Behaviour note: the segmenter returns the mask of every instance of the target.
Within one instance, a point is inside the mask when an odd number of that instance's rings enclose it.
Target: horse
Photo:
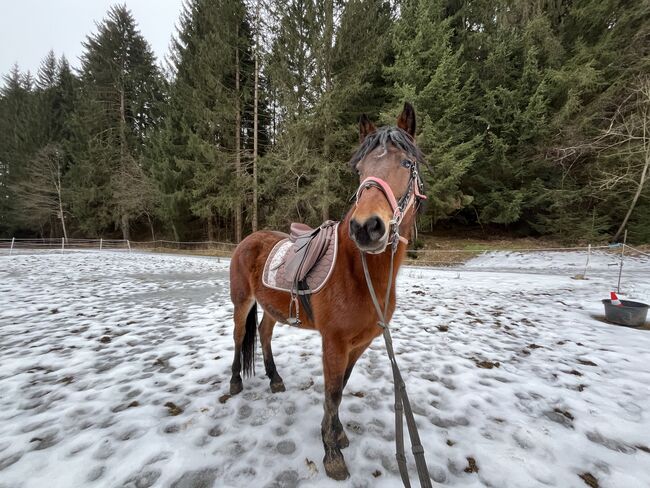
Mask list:
[[[359,120],[359,146],[349,162],[360,178],[355,202],[338,227],[338,248],[335,265],[325,286],[309,297],[309,314],[300,321],[299,327],[315,330],[321,334],[324,381],[324,414],[320,425],[325,455],[323,459],[326,474],[336,480],[344,480],[350,475],[341,450],[349,446],[349,441],[341,423],[338,412],[344,390],[355,364],[374,339],[382,333],[373,299],[386,312],[385,319],[390,321],[395,309],[395,279],[405,256],[407,246],[421,202],[425,198],[418,169],[424,158],[415,141],[416,119],[414,108],[407,101],[395,125],[376,128],[364,113]],[[284,383],[275,366],[271,344],[274,326],[277,322],[290,323],[292,298],[288,292],[275,290],[264,285],[262,276],[267,258],[276,244],[287,237],[285,233],[263,230],[248,235],[235,249],[230,263],[230,292],[234,310],[234,355],[229,393],[236,396],[243,388],[241,373],[247,378],[254,370],[254,348],[258,329],[261,343],[265,369],[273,393],[285,391]],[[374,286],[375,298],[371,297],[365,278],[362,258],[367,261],[367,270]],[[261,322],[257,325],[257,303],[264,310]]]

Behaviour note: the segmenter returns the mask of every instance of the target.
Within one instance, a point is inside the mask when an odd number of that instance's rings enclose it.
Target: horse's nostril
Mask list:
[[[349,226],[350,228],[350,235],[355,235],[357,232],[361,227],[361,225],[354,219],[353,218],[350,222]]]
[[[379,241],[384,237],[385,231],[385,226],[382,220],[376,216],[372,216],[362,223],[354,219],[351,219],[349,225],[350,235],[357,243],[365,246],[370,245]]]
[[[384,236],[385,230],[384,223],[379,217],[375,216],[368,219],[365,225],[368,235],[372,241],[378,241]]]

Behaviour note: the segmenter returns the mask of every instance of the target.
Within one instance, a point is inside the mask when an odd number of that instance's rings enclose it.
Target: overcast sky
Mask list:
[[[3,0],[0,18],[0,74],[6,74],[16,62],[23,71],[29,70],[35,74],[40,62],[51,48],[58,56],[64,54],[75,68],[79,66],[78,59],[82,52],[81,42],[90,34],[96,31],[95,24],[103,19],[110,6],[119,3],[125,3],[132,12],[141,32],[150,44],[160,63],[166,54],[182,5],[182,0],[7,0]]]

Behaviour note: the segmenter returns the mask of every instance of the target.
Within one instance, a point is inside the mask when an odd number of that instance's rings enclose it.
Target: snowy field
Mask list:
[[[312,487],[401,487],[394,458],[392,378],[382,339],[377,339],[356,366],[342,401],[341,418],[351,443],[344,452],[352,477],[346,482],[335,483],[324,475],[320,429],[323,390],[319,337],[316,333],[278,326],[273,344],[277,367],[287,387],[286,393],[271,394],[258,349],[256,378],[244,380],[244,393],[230,399],[227,395],[232,350],[232,309],[228,296],[228,260],[166,255],[79,252],[0,256],[0,487]],[[403,268],[398,284],[398,311],[393,321],[395,348],[417,418],[432,478],[441,485],[459,487],[603,487],[646,488],[650,486],[650,332],[604,324],[600,299],[607,297],[618,276],[613,257],[594,255],[587,280],[570,279],[583,271],[585,255],[570,253],[484,255],[455,270]],[[650,260],[627,260],[623,278],[624,297],[650,303]]]

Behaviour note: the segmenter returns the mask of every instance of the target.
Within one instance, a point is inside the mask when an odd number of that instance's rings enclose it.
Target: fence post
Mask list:
[[[591,248],[591,244],[589,244],[588,247],[588,254],[583,275],[583,278],[587,279],[586,278],[587,270],[590,262]]]
[[[101,252],[103,245],[103,238],[100,238],[100,244],[99,249]]]
[[[15,237],[12,237],[11,245],[10,250],[9,256],[10,255],[12,255],[13,250],[15,241]]]
[[[624,260],[624,254],[626,243],[627,233],[627,229],[625,229],[624,236],[623,244],[622,245],[620,261],[619,272],[617,289],[617,293],[621,293],[620,287],[621,285],[621,278]]]
[[[61,248],[61,252],[64,253],[64,250],[65,240],[62,236],[61,240],[62,244]]]
[[[131,253],[131,249],[130,242],[131,241],[127,240],[127,244],[129,252],[130,253]]]

